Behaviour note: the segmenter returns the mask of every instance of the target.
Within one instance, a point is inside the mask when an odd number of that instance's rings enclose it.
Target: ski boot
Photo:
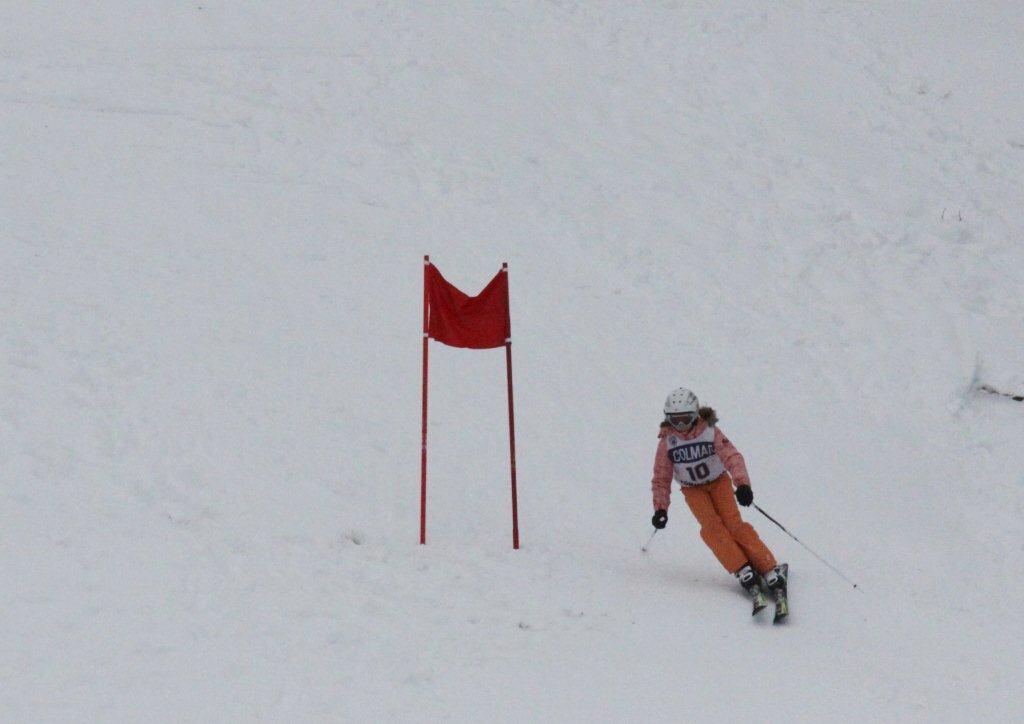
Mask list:
[[[753,606],[752,615],[756,615],[767,606],[767,598],[761,584],[761,577],[748,565],[743,566],[735,575],[743,587],[751,596],[753,600]]]
[[[773,622],[778,623],[787,616],[789,612],[788,603],[788,564],[784,563],[778,565],[764,576],[765,583],[775,602],[775,613]]]

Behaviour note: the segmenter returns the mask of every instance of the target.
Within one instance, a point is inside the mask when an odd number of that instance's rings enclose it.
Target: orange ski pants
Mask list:
[[[731,573],[735,573],[749,562],[758,573],[763,574],[775,567],[776,560],[772,553],[760,539],[753,527],[741,519],[730,477],[726,474],[709,484],[696,487],[683,487],[682,491],[687,504],[701,526],[700,535],[722,565]]]

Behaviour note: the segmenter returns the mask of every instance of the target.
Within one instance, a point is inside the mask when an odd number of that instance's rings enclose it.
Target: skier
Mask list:
[[[742,586],[754,598],[754,614],[767,604],[762,582],[775,599],[777,619],[787,615],[786,592],[788,565],[778,563],[752,526],[742,520],[737,505],[749,506],[754,501],[749,476],[742,455],[716,425],[718,417],[712,408],[700,406],[697,396],[687,388],[676,388],[666,398],[653,471],[652,486],[654,513],[652,523],[656,529],[663,529],[667,524],[672,479],[679,483],[686,502],[701,526],[700,535],[726,570],[736,576]]]

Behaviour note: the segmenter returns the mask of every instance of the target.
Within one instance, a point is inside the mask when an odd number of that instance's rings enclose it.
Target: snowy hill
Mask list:
[[[0,4],[0,687],[0,720],[13,721],[733,721],[763,715],[767,720],[1010,721],[1022,718],[1018,603],[1024,595],[1024,405],[975,388],[1024,392],[1024,7],[1015,2],[585,3],[568,2],[348,3],[120,3],[53,9],[44,4]],[[784,628],[750,621],[748,604],[705,547],[679,493],[648,555],[651,466],[663,396],[678,384],[695,388],[747,459],[757,502],[859,584],[860,594],[755,512],[745,515],[792,572],[792,618]],[[522,551],[511,551],[503,354],[431,347],[430,545],[417,546],[422,258],[427,252],[451,282],[474,294],[507,260],[510,268]]]

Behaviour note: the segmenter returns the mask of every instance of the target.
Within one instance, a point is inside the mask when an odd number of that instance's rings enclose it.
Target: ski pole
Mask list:
[[[642,552],[646,553],[659,529],[658,528],[654,528],[653,532],[645,545],[641,549]]]
[[[780,523],[756,504],[752,506],[777,526],[791,538],[807,550],[844,580],[852,585],[854,589],[860,590],[857,584],[852,581],[834,566],[827,561],[792,534]]]

